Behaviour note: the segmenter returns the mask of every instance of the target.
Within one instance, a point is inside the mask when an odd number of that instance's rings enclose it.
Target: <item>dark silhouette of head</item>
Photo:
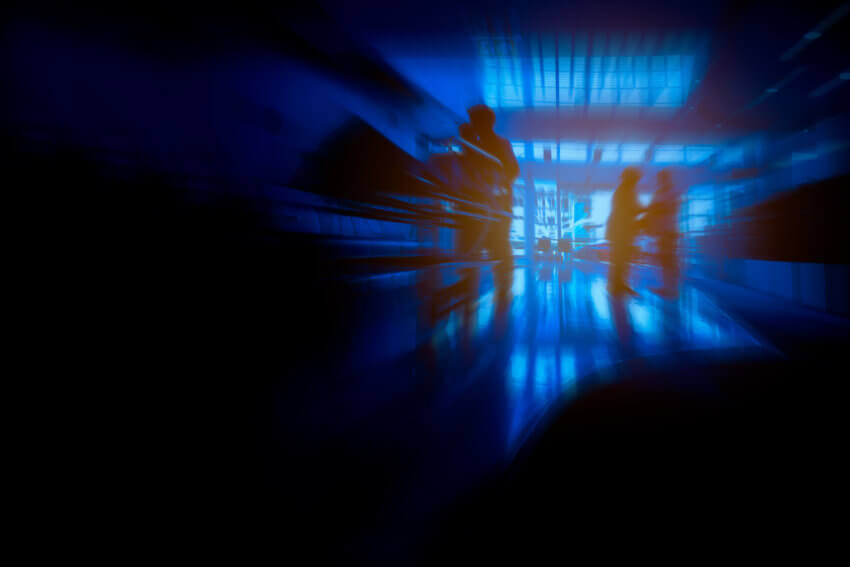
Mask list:
[[[460,137],[469,142],[474,142],[476,138],[476,134],[475,129],[472,124],[468,123],[464,123],[459,126],[458,132]]]
[[[622,185],[627,186],[633,187],[637,185],[642,176],[642,172],[638,167],[630,166],[625,168],[621,174],[621,181]]]
[[[483,104],[480,104],[470,107],[467,112],[472,126],[478,133],[487,133],[493,131],[495,124],[495,113],[491,108]]]

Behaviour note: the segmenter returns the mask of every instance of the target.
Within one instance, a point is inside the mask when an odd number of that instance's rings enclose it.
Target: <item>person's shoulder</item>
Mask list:
[[[502,146],[511,147],[511,145],[510,141],[506,138],[497,134],[494,134],[494,137]]]
[[[498,142],[498,146],[504,154],[515,158],[514,154],[513,147],[510,141],[506,138],[496,135],[496,138]]]
[[[510,145],[510,142],[504,137],[496,133],[491,131],[482,136],[482,141],[485,141],[491,145]]]

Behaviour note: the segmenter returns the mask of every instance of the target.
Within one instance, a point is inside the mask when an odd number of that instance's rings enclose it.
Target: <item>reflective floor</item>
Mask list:
[[[439,273],[393,274],[368,281],[370,288],[382,288],[383,305],[393,304],[386,316],[375,315],[371,331],[356,342],[371,345],[372,353],[336,393],[323,391],[312,407],[302,406],[299,414],[313,420],[312,428],[330,437],[339,436],[380,461],[382,501],[372,536],[369,553],[385,554],[409,545],[411,536],[427,530],[424,526],[442,506],[489,474],[507,466],[523,446],[544,427],[548,420],[579,394],[609,382],[628,378],[631,369],[654,364],[669,365],[672,353],[688,353],[690,357],[733,349],[764,351],[764,356],[775,356],[775,349],[724,311],[707,294],[690,285],[684,285],[677,300],[662,299],[648,290],[660,284],[658,272],[650,268],[635,268],[631,279],[638,296],[616,299],[607,293],[606,264],[576,260],[565,263],[546,263],[514,268],[508,297],[501,303],[485,266],[473,281],[480,291],[468,307],[449,308],[429,326],[421,323],[421,309],[407,309],[412,289],[421,290],[422,279],[441,280],[445,286],[459,279],[454,268],[438,268]],[[398,461],[386,473],[388,459]]]
[[[657,273],[652,269],[636,270],[633,280],[639,297],[616,298],[609,295],[606,285],[606,265],[576,260],[566,264],[547,264],[515,269],[512,284],[512,301],[504,329],[497,320],[493,290],[484,293],[476,303],[474,317],[464,325],[462,314],[452,313],[436,337],[438,348],[448,351],[459,347],[461,359],[476,361],[466,381],[498,382],[505,388],[505,452],[510,455],[535,423],[546,411],[567,401],[579,392],[597,382],[616,378],[612,367],[622,362],[637,361],[674,352],[737,348],[766,348],[765,343],[724,312],[704,293],[692,286],[684,286],[678,299],[663,299],[650,292],[650,288],[659,285]],[[470,325],[474,352],[470,357],[462,346]],[[459,395],[457,391],[468,384],[447,388],[443,396],[449,400]]]

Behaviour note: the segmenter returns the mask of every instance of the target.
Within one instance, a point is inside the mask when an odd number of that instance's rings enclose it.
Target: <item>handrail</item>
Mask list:
[[[464,146],[479,154],[489,160],[494,162],[501,167],[503,166],[502,162],[496,157],[477,146],[469,142],[461,137],[454,138]]]
[[[493,217],[505,217],[514,218],[512,214],[504,211],[492,209],[489,205],[483,203],[471,201],[462,197],[448,193],[444,193],[439,191],[442,186],[415,174],[407,173],[414,179],[429,186],[428,190],[420,192],[420,196],[425,196],[443,200],[451,201],[462,204],[466,206],[481,209]]]

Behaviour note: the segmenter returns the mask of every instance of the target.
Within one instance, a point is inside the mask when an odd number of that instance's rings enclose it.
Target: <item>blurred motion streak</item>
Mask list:
[[[35,359],[59,363],[43,375],[67,377],[51,394],[50,430],[76,440],[58,468],[80,476],[78,494],[97,493],[102,519],[131,511],[133,528],[111,520],[91,532],[125,550],[140,548],[142,510],[154,514],[164,531],[192,530],[232,547],[227,558],[245,561],[251,549],[278,557],[304,551],[322,563],[431,564],[513,559],[535,564],[537,544],[589,542],[609,513],[639,532],[649,529],[645,510],[659,510],[666,523],[646,540],[683,541],[676,529],[714,535],[706,508],[721,507],[725,524],[741,524],[743,502],[755,502],[751,521],[783,541],[792,522],[775,511],[777,493],[794,518],[824,517],[794,505],[811,500],[830,502],[838,450],[850,332],[850,125],[847,2],[618,2],[348,2],[329,0],[318,3],[246,3],[228,7],[129,2],[119,8],[86,2],[15,5],[5,32],[8,87],[3,95],[9,217],[15,217],[14,270],[34,300],[11,294],[29,313],[12,330],[37,344]],[[36,244],[35,254],[17,252],[23,242]]]

